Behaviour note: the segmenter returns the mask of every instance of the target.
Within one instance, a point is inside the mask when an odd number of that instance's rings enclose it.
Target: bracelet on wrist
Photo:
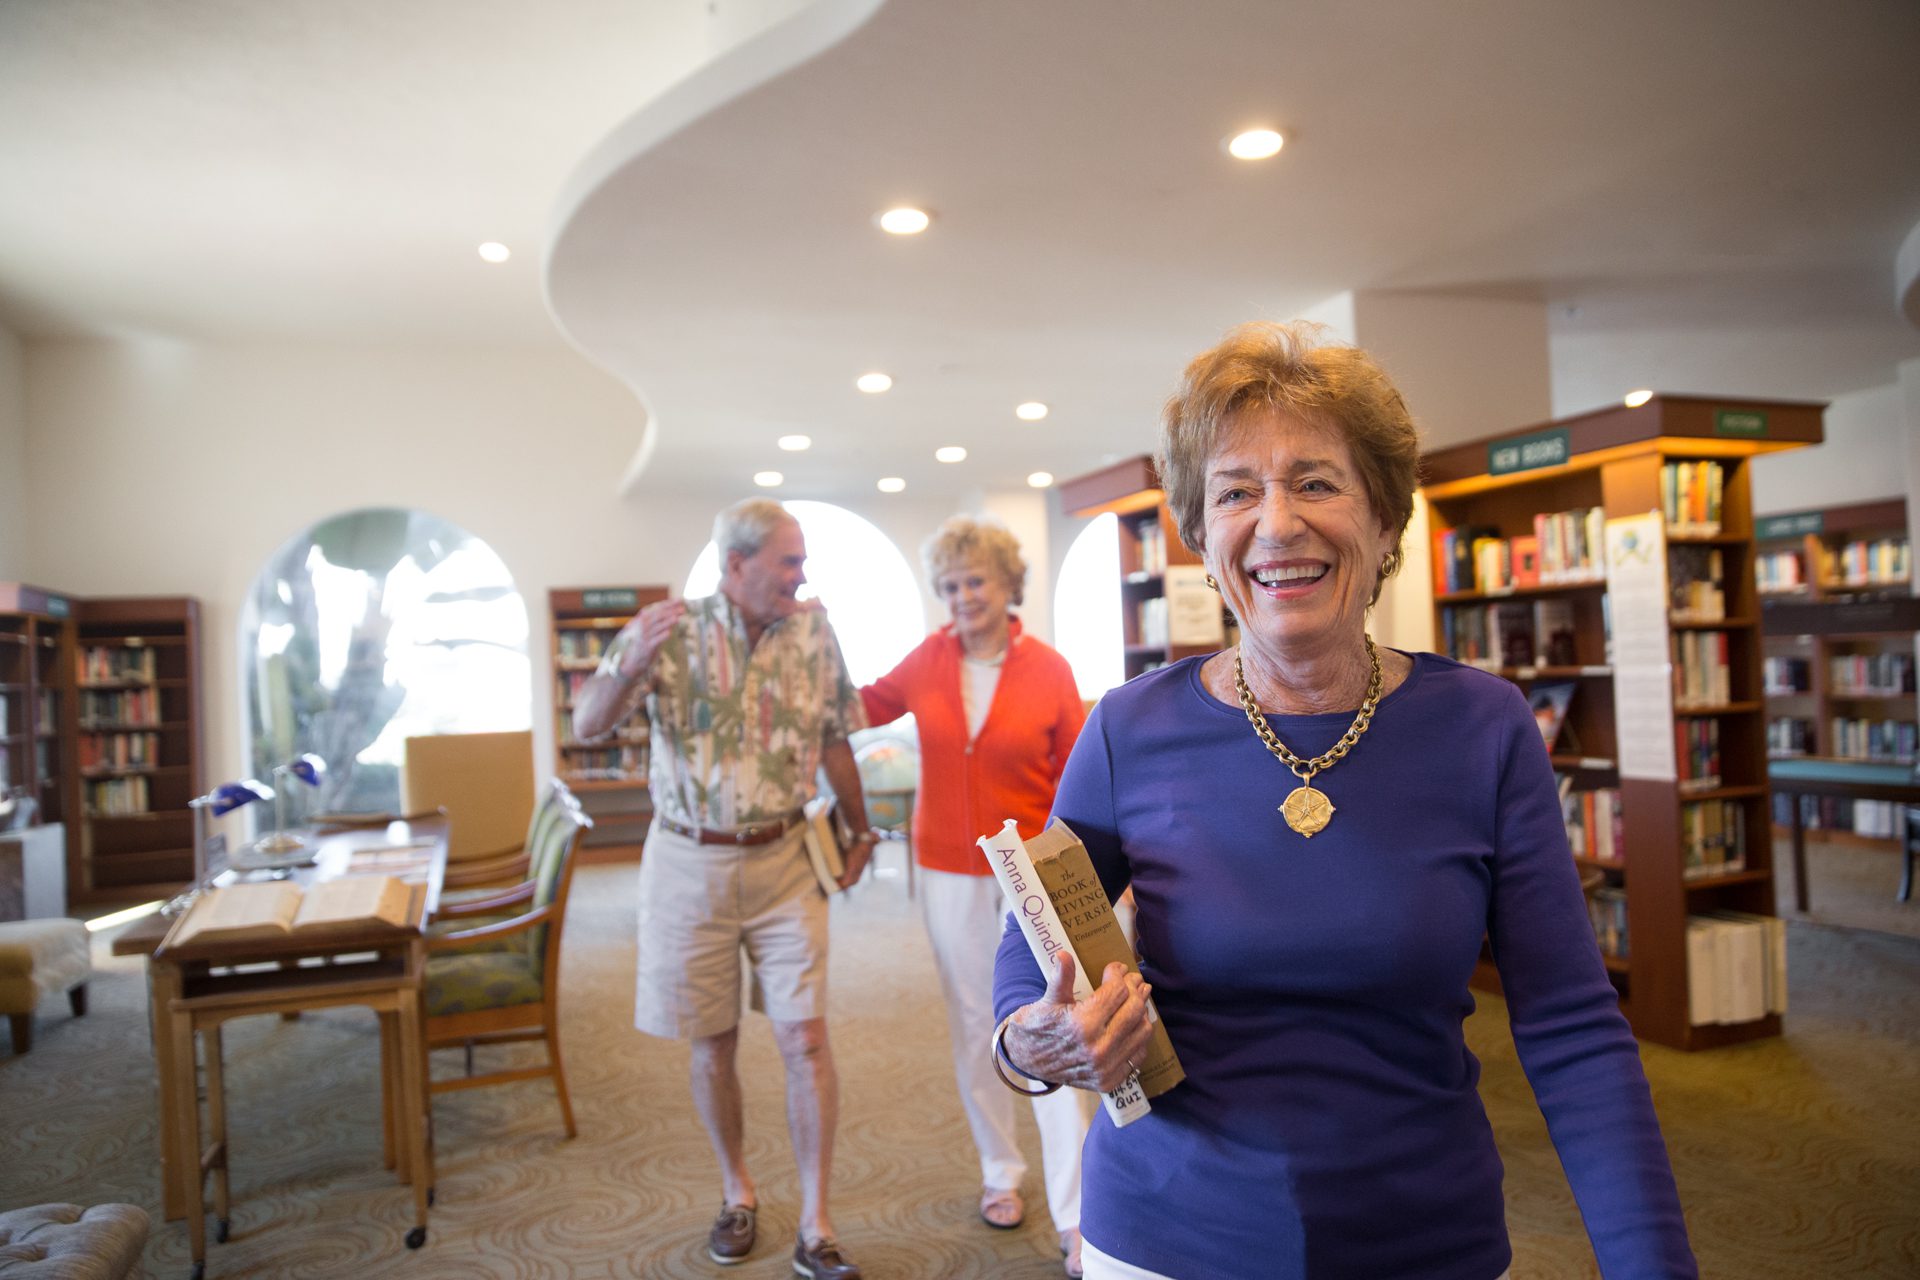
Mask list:
[[[990,1054],[995,1071],[1002,1083],[1010,1090],[1031,1097],[1047,1096],[1062,1087],[1059,1083],[1033,1080],[1033,1083],[1044,1086],[1035,1090],[1015,1082],[1006,1069],[1011,1068],[1025,1079],[1030,1079],[1012,1062],[1005,1049],[1004,1036],[1014,1016],[1010,1014],[997,1026],[991,1041]]]

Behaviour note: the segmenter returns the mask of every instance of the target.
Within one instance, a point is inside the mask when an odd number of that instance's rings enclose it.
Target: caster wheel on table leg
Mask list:
[[[218,1243],[228,1243],[230,1236],[230,1223],[228,1219],[221,1219],[217,1222],[215,1238]]]
[[[406,1246],[410,1249],[418,1249],[424,1245],[428,1230],[423,1226],[417,1226],[408,1232],[405,1238]]]
[[[193,1264],[191,1276],[193,1280],[204,1280],[205,1267],[204,1262],[197,1262]]]

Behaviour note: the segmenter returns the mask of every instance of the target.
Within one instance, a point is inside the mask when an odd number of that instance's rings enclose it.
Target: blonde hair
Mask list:
[[[1000,576],[1008,589],[1011,603],[1022,604],[1027,568],[1017,541],[1008,529],[996,522],[973,519],[965,515],[948,518],[922,546],[922,556],[930,585],[944,573],[977,556],[986,561],[990,568]]]
[[[1336,431],[1349,447],[1373,513],[1394,533],[1394,547],[1384,560],[1372,592],[1376,602],[1385,579],[1398,570],[1402,559],[1400,543],[1411,517],[1419,467],[1419,436],[1400,393],[1370,354],[1356,347],[1323,342],[1323,327],[1306,322],[1256,322],[1237,326],[1215,347],[1194,358],[1185,369],[1180,387],[1165,405],[1156,462],[1181,541],[1198,554],[1204,551],[1205,465],[1244,412],[1264,410],[1285,413]]]

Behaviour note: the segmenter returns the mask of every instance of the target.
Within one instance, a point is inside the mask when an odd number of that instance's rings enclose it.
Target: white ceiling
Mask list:
[[[1345,289],[1434,290],[1540,301],[1550,309],[1556,413],[1591,408],[1632,387],[1819,400],[1889,382],[1920,341],[1896,306],[1895,255],[1920,216],[1920,7],[1911,0],[1445,0],[890,0],[860,26],[874,0],[826,0],[662,94],[732,29],[796,0],[407,0],[0,0],[0,319],[27,335],[158,332],[220,340],[560,342],[562,333],[636,389],[658,425],[657,447],[636,492],[779,466],[794,497],[870,493],[874,476],[898,473],[919,493],[1014,486],[1035,466],[1066,475],[1147,445],[1154,414],[1184,359],[1239,319],[1292,314]],[[1280,158],[1252,167],[1223,157],[1219,138],[1247,122],[1277,123],[1291,138]],[[901,199],[934,209],[934,229],[912,241],[881,236],[867,219]],[[895,391],[864,398],[851,379],[871,367],[894,374]],[[512,263],[488,269],[472,248],[490,237],[517,248]],[[1044,424],[1017,423],[1010,409],[1028,398],[1056,407]],[[967,444],[969,462],[944,469],[929,458],[935,443]],[[778,454],[772,439],[789,430],[815,437],[810,454]]]

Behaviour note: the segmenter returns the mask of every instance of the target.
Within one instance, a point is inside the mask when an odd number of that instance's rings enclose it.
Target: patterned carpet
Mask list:
[[[702,1241],[719,1196],[711,1157],[690,1113],[683,1049],[631,1031],[633,868],[582,868],[568,924],[565,1032],[580,1138],[565,1142],[549,1089],[539,1082],[445,1095],[437,1103],[440,1184],[427,1247],[406,1251],[410,1198],[380,1165],[373,1019],[352,1011],[235,1023],[228,1029],[229,1097],[235,1134],[233,1239],[209,1248],[212,1277],[735,1277],[756,1280],[785,1276],[798,1195],[784,1133],[779,1064],[763,1023],[750,1022],[742,1046],[752,1160],[762,1183],[761,1247],[747,1264],[723,1271],[706,1260]],[[1705,1055],[1645,1050],[1704,1275],[1786,1280],[1815,1276],[1916,1277],[1920,1265],[1920,940],[1796,923],[1792,928],[1792,1009],[1786,1038]],[[834,1033],[844,1086],[834,1209],[850,1253],[875,1280],[1059,1276],[1059,1262],[1033,1173],[1028,1224],[1013,1233],[987,1230],[975,1217],[977,1168],[952,1087],[931,964],[901,879],[871,880],[834,909]],[[0,1208],[50,1201],[129,1201],[159,1210],[142,973],[97,945],[92,1013],[76,1021],[49,1001],[30,1055],[0,1057],[0,1111],[6,1118]],[[1485,1093],[1505,1157],[1518,1280],[1555,1280],[1596,1275],[1575,1209],[1513,1053],[1500,1001],[1487,999],[1469,1029],[1485,1068]],[[152,1276],[187,1276],[184,1225],[158,1225],[145,1257]],[[1026,1147],[1038,1157],[1030,1120],[1022,1114]]]

